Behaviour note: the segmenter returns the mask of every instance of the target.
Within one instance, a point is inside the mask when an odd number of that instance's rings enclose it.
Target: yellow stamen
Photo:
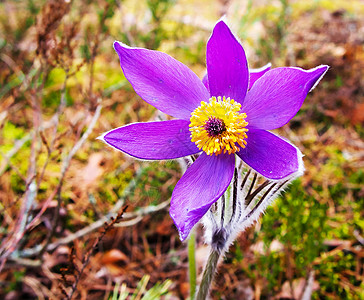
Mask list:
[[[232,99],[218,96],[210,98],[208,103],[202,101],[200,106],[193,111],[191,115],[190,122],[191,141],[195,143],[199,149],[201,149],[209,155],[216,155],[227,152],[230,154],[234,153],[240,150],[240,148],[245,148],[248,128],[244,128],[249,124],[245,121],[246,115],[245,113],[240,113],[241,104],[236,102]]]

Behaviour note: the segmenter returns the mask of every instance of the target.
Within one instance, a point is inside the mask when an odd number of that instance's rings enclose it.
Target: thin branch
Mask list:
[[[31,103],[33,110],[33,125],[34,131],[32,134],[32,141],[30,151],[29,164],[26,182],[27,186],[20,210],[19,216],[11,237],[5,247],[3,248],[4,252],[1,258],[0,273],[4,266],[8,257],[18,248],[21,240],[25,233],[25,229],[28,219],[28,215],[35,201],[38,191],[35,179],[36,174],[37,150],[36,144],[42,122],[41,119],[41,110],[37,96],[43,89],[45,81],[45,77],[43,77],[41,84],[36,87],[36,92],[31,94]],[[37,76],[34,81],[37,81],[41,73],[37,71]]]
[[[67,157],[64,161],[62,165],[61,174],[61,180],[63,180],[65,174],[69,166],[71,160],[76,153],[82,146],[92,132],[100,115],[102,107],[102,106],[103,105],[99,104],[96,109],[93,117],[88,128],[81,138],[74,146],[69,153]]]
[[[55,232],[58,223],[60,207],[61,207],[61,191],[64,178],[73,157],[82,146],[92,132],[101,113],[102,106],[103,105],[99,104],[96,109],[93,117],[91,121],[89,126],[86,131],[74,146],[71,150],[66,158],[63,162],[61,170],[61,175],[59,183],[56,189],[57,191],[57,207],[52,228],[48,235],[45,243],[38,254],[41,255],[47,250],[47,246],[50,242],[51,239]]]
[[[114,206],[110,213],[106,215],[102,218],[93,223],[88,226],[83,228],[78,231],[63,238],[61,238],[45,247],[41,246],[23,250],[20,254],[21,257],[29,257],[37,255],[41,252],[41,247],[46,249],[46,251],[53,251],[58,247],[62,245],[68,244],[72,242],[77,239],[87,235],[104,226],[105,222],[108,222],[117,215],[117,211],[121,209],[122,206],[124,206],[124,198],[120,198]],[[171,200],[169,199],[161,203],[156,206],[150,206],[142,208],[135,212],[129,213],[124,213],[124,219],[130,218],[134,218],[134,219],[117,223],[113,226],[119,227],[123,227],[132,226],[141,221],[143,217],[151,213],[156,212],[162,210],[168,206]]]
[[[1,166],[0,167],[0,176],[2,176],[6,170],[10,162],[10,160],[23,146],[23,145],[31,139],[33,135],[33,133],[31,133],[26,135],[19,140],[15,141],[14,146],[14,147],[5,154],[0,153],[3,156],[4,160]]]
[[[123,214],[127,207],[127,206],[122,209],[122,211],[118,213],[116,217],[111,219],[108,223],[104,223],[104,229],[102,232],[94,242],[93,245],[86,255],[83,261],[83,264],[81,270],[76,273],[78,273],[75,279],[75,281],[72,287],[71,293],[70,293],[67,298],[72,300],[73,295],[75,292],[77,288],[78,283],[85,269],[89,262],[92,255],[96,249],[98,244],[99,244],[108,231],[123,218]],[[74,264],[73,262],[73,266],[77,266]]]
[[[33,139],[35,133],[32,131],[21,138],[21,139],[14,142],[14,147],[5,154],[4,154],[0,152],[0,155],[3,156],[4,160],[1,166],[0,167],[0,176],[2,176],[10,163],[10,159],[22,148],[24,144],[32,139]],[[57,113],[55,113],[49,121],[43,122],[40,128],[41,131],[45,130],[55,125],[57,121]]]
[[[36,260],[24,258],[14,258],[10,257],[8,260],[7,264],[7,268],[14,266],[12,265],[17,265],[24,266],[30,268],[37,268],[41,266],[42,264],[43,263],[39,260]]]
[[[306,279],[306,283],[301,297],[299,298],[302,300],[310,300],[311,298],[312,293],[313,289],[314,281],[314,274],[315,276],[314,270],[311,270],[308,275],[308,278]]]
[[[39,188],[44,176],[46,168],[50,162],[51,154],[53,150],[55,142],[57,138],[57,133],[59,122],[60,117],[63,112],[64,108],[66,105],[66,89],[68,77],[68,70],[66,70],[66,74],[62,89],[61,96],[60,104],[59,105],[56,112],[53,117],[54,122],[54,126],[53,130],[51,143],[48,146],[48,143],[41,130],[40,133],[44,144],[46,145],[47,149],[47,157],[42,169],[40,177],[38,178],[37,189],[39,189]]]

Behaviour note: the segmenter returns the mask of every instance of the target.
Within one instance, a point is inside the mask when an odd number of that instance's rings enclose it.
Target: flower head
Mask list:
[[[247,137],[246,133],[249,129],[245,128],[248,124],[245,120],[246,114],[240,112],[241,104],[229,98],[218,96],[210,98],[209,103],[201,102],[201,105],[192,112],[190,122],[191,141],[195,143],[199,149],[204,151],[208,155],[217,155],[228,152],[230,154],[240,151],[240,147],[245,148],[246,141],[245,140]]]
[[[272,180],[282,180],[296,176],[303,171],[302,154],[297,148],[269,131],[283,126],[298,112],[307,94],[318,82],[327,70],[328,66],[321,66],[308,70],[292,67],[270,69],[270,64],[257,71],[249,72],[246,56],[243,48],[224,21],[218,21],[207,44],[206,60],[207,64],[207,74],[202,81],[186,66],[164,53],[140,48],[131,48],[119,42],[114,42],[114,47],[119,56],[122,70],[138,95],[147,102],[175,119],[166,121],[129,124],[106,133],[101,137],[107,144],[137,158],[149,160],[160,160],[173,159],[191,155],[200,154],[196,160],[187,170],[177,184],[172,195],[170,214],[178,228],[182,241],[186,238],[192,228],[227,189],[234,175],[236,156],[265,178]]]

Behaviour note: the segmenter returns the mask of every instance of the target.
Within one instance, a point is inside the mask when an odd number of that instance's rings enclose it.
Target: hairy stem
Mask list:
[[[216,270],[219,258],[221,253],[219,251],[212,249],[209,256],[208,260],[206,264],[202,279],[196,299],[197,300],[203,300],[207,299],[207,298],[212,281],[216,272]]]
[[[188,253],[189,269],[189,273],[190,293],[190,299],[192,300],[195,298],[196,288],[196,270],[195,251],[195,234],[194,230],[190,233],[190,237],[188,243]]]

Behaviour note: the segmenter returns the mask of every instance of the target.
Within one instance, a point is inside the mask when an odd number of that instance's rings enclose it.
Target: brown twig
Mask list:
[[[77,286],[86,267],[87,266],[92,255],[97,248],[98,245],[101,241],[105,235],[115,224],[119,223],[122,218],[124,213],[127,208],[127,206],[125,206],[117,215],[115,218],[111,218],[110,222],[108,223],[104,223],[104,228],[102,232],[94,242],[91,248],[85,256],[83,260],[82,268],[79,270],[76,268],[77,274],[75,277],[75,281],[72,286],[71,292],[70,293],[67,297],[67,299],[72,299],[72,298],[74,294],[77,289]],[[71,265],[72,267],[77,267],[75,263],[71,261]],[[71,259],[73,259],[72,256],[71,254]]]
[[[59,239],[53,243],[48,244],[45,251],[51,251],[55,250],[59,246],[68,244],[72,242],[77,239],[87,235],[102,227],[105,223],[109,221],[117,215],[116,211],[121,209],[124,204],[124,198],[121,198],[115,205],[109,214],[100,219],[86,227],[83,228],[78,231],[63,238]],[[135,225],[143,219],[143,217],[151,213],[159,211],[167,207],[170,202],[170,198],[156,206],[150,206],[139,209],[137,212],[125,212],[122,219],[131,218],[133,219],[121,222],[114,225],[116,227],[126,227]],[[23,257],[29,257],[34,256],[39,254],[41,250],[39,247],[35,247],[35,248],[23,250],[20,255]]]
[[[61,205],[61,191],[65,175],[69,167],[71,161],[73,157],[76,153],[81,147],[87,139],[93,130],[99,117],[101,112],[102,106],[100,103],[97,107],[94,115],[87,130],[86,131],[70,151],[68,155],[64,161],[63,161],[59,183],[56,189],[57,193],[57,206],[56,213],[52,227],[51,231],[48,235],[45,243],[39,253],[40,256],[45,252],[50,241],[55,232],[59,217],[59,212]]]

